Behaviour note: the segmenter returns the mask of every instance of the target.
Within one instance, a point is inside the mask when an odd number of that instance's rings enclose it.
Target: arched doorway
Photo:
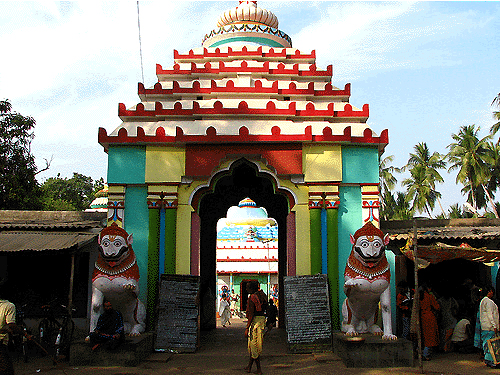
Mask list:
[[[202,293],[207,293],[213,301],[209,303],[203,303],[201,307],[201,329],[211,329],[216,327],[216,314],[215,305],[217,276],[216,269],[216,261],[217,221],[225,216],[229,208],[236,205],[246,197],[250,197],[259,207],[265,207],[270,217],[275,218],[279,226],[278,239],[278,275],[280,295],[280,301],[283,288],[283,278],[286,274],[287,246],[287,216],[289,212],[289,203],[287,197],[276,190],[276,183],[271,176],[260,172],[255,164],[243,158],[234,162],[228,171],[221,172],[213,178],[215,182],[210,190],[206,191],[199,201],[198,211],[200,218],[200,276]],[[284,313],[280,310],[280,316]]]

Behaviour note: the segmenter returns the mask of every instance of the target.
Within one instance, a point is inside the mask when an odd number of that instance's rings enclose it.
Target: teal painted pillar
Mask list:
[[[149,206],[149,224],[148,247],[148,261],[147,284],[148,295],[147,302],[147,309],[148,327],[153,327],[155,317],[157,293],[159,276],[159,250],[160,242],[159,244],[160,232],[160,214],[159,209],[156,204]]]
[[[164,229],[165,233],[164,250],[164,266],[165,274],[176,274],[176,232],[177,210],[176,206],[172,207],[166,207],[165,212],[165,225]]]
[[[313,275],[317,274],[321,274],[322,270],[322,247],[321,224],[321,207],[310,208],[310,251],[311,273]]]
[[[340,330],[340,322],[339,318],[340,314],[339,307],[339,265],[338,218],[338,204],[326,210],[327,218],[327,274],[329,282],[330,304],[331,308],[332,326],[333,330]]]
[[[147,190],[145,186],[127,186],[125,197],[125,211],[124,228],[129,234],[133,234],[133,248],[135,252],[140,273],[139,287],[140,291],[139,298],[144,302],[147,297],[147,278],[148,256],[149,217],[149,211],[147,207]]]
[[[391,292],[391,317],[392,331],[395,335],[397,331],[396,328],[396,309],[397,311],[396,300],[397,293],[396,284],[396,276],[395,259],[395,255],[391,250],[386,250],[386,257],[388,261],[390,269],[391,278],[389,287]]]
[[[354,234],[357,230],[363,226],[362,211],[362,198],[360,186],[339,186],[339,197],[340,203],[338,211],[338,247],[339,251],[338,255],[339,289],[339,313],[340,319],[342,319],[341,312],[342,305],[346,297],[343,289],[344,279],[344,274],[346,263],[352,249],[352,245],[350,241],[350,234]]]

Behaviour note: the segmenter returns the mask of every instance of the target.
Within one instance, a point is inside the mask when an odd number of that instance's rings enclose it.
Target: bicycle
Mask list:
[[[27,363],[29,358],[28,351],[28,342],[30,336],[28,332],[27,327],[24,321],[24,317],[25,315],[23,310],[26,306],[26,304],[20,307],[16,307],[16,325],[22,329],[23,333],[16,333],[9,335],[9,345],[16,351],[20,351],[24,362]]]
[[[46,348],[54,351],[54,360],[56,361],[61,357],[68,357],[70,346],[74,331],[75,325],[74,321],[72,320],[68,310],[65,305],[60,305],[64,310],[65,312],[57,317],[53,305],[48,304],[41,307],[43,311],[48,315],[40,321],[38,328],[40,343]]]

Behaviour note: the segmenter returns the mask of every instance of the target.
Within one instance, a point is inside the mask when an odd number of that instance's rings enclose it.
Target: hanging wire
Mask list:
[[[143,62],[142,49],[141,32],[140,25],[139,6],[139,1],[137,1],[137,8],[138,22],[139,46],[141,69],[142,82],[144,85],[144,75]]]

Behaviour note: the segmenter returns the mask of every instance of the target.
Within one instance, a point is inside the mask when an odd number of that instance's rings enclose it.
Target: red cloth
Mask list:
[[[433,347],[439,345],[439,335],[438,324],[436,316],[434,311],[438,311],[440,307],[435,297],[427,292],[424,292],[423,299],[420,300],[421,326],[423,343],[425,347]]]

